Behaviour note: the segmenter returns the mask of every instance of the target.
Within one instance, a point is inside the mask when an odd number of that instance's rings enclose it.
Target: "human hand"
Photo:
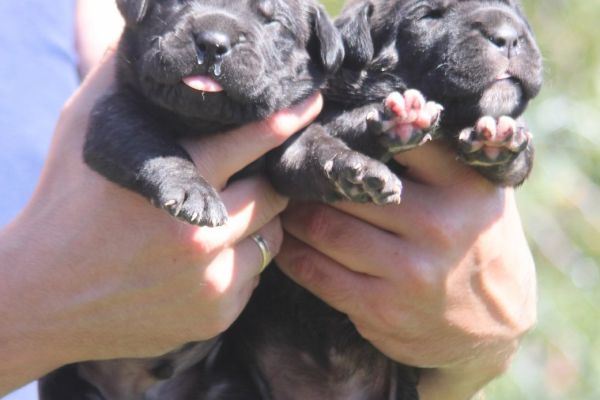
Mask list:
[[[150,205],[140,196],[113,184],[83,165],[81,154],[89,113],[95,101],[107,91],[113,82],[114,55],[110,55],[67,104],[60,119],[44,172],[35,194],[23,213],[0,233],[0,308],[4,317],[0,331],[0,351],[4,358],[0,372],[0,394],[65,364],[84,360],[154,356],[172,349],[185,342],[208,339],[224,331],[241,312],[257,283],[263,255],[249,236],[257,232],[266,240],[272,253],[278,253],[282,235],[278,214],[286,207],[287,200],[275,193],[265,180],[257,177],[236,181],[220,192],[230,216],[229,224],[218,228],[198,228],[178,221]],[[279,112],[262,122],[251,124],[230,132],[183,143],[203,176],[217,188],[223,188],[229,177],[309,123],[321,109],[321,98],[316,96],[291,110]]]
[[[292,205],[282,216],[284,229],[288,233],[277,261],[284,272],[297,282],[349,317],[362,335],[388,356],[405,364],[423,367],[419,390],[422,399],[469,399],[483,386],[506,369],[522,335],[534,325],[536,316],[536,287],[534,265],[523,233],[512,189],[496,188],[462,163],[441,143],[430,143],[418,149],[397,155],[397,160],[409,168],[404,184],[403,199],[400,205],[381,206],[346,203],[339,203],[332,207],[324,205]]]

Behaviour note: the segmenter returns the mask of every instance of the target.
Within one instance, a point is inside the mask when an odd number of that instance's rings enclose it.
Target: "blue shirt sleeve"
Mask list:
[[[16,216],[26,203],[34,189],[43,165],[56,121],[63,104],[78,85],[77,60],[74,43],[75,0],[0,0],[0,80],[0,227]],[[34,400],[38,398],[36,384],[31,384],[6,396],[2,400]]]
[[[9,0],[0,2],[0,72],[0,183],[0,227],[10,221],[23,207],[32,193],[40,173],[45,158],[56,121],[63,104],[78,85],[77,60],[74,42],[75,0]]]

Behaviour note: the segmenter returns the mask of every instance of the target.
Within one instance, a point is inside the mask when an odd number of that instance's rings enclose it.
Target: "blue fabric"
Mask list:
[[[33,191],[45,157],[56,120],[63,104],[78,84],[74,43],[75,0],[0,0],[0,16],[2,20],[0,27],[0,227],[10,221],[22,208]]]
[[[78,84],[74,43],[75,0],[0,0],[0,105],[0,226],[4,225],[15,217],[30,197],[36,184],[45,158],[56,121],[63,104]],[[31,384],[3,398],[3,400],[37,400],[36,384]]]

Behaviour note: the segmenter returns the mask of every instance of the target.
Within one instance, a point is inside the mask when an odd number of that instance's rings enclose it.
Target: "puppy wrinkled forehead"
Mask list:
[[[292,13],[300,11],[302,7],[302,3],[307,3],[310,1],[291,0],[209,0],[180,0],[181,3],[198,8],[215,9],[226,9],[235,12],[252,12],[268,18],[272,17],[277,14],[284,13]]]
[[[309,17],[311,9],[317,6],[313,0],[179,0],[185,8],[191,9],[198,13],[205,13],[224,12],[235,15],[242,18],[248,17],[247,22],[255,19],[250,17],[259,16],[258,22],[267,22],[276,21],[288,27],[290,31],[300,36],[308,35],[310,18]],[[174,1],[172,0],[161,0],[164,1]]]

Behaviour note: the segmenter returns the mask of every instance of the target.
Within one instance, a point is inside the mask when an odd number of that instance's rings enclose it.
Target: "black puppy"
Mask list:
[[[339,35],[321,7],[314,0],[297,0],[293,1],[263,0],[228,1],[224,0],[119,0],[118,4],[127,22],[118,53],[117,90],[94,108],[84,152],[85,161],[93,168],[112,180],[143,195],[173,215],[190,223],[208,226],[222,225],[227,219],[226,211],[216,192],[197,172],[190,158],[176,142],[186,136],[222,132],[252,121],[263,119],[275,111],[299,102],[315,92],[324,82],[326,74],[336,70],[344,57]]]
[[[343,44],[340,36],[321,6],[313,0],[116,0],[126,23],[117,54],[116,89],[94,107],[83,155],[87,164],[111,180],[144,196],[174,216],[193,224],[212,226],[224,224],[227,218],[226,210],[217,193],[198,173],[189,156],[177,142],[181,137],[222,132],[252,121],[263,119],[277,110],[286,108],[305,99],[323,85],[327,75],[340,67],[343,57]],[[133,400],[153,397],[147,390],[160,380],[177,374],[205,357],[214,342],[192,343],[162,357],[151,359],[92,362],[65,367],[41,380],[41,398],[57,400],[99,398]],[[158,398],[167,398],[157,392]]]
[[[342,69],[329,81],[326,90],[326,108],[319,121],[270,156],[269,172],[277,188],[296,197],[320,193],[325,201],[343,198],[359,201],[387,202],[399,194],[395,185],[385,188],[394,179],[384,163],[393,153],[414,147],[433,137],[449,141],[462,159],[494,183],[509,186],[520,185],[531,171],[533,152],[530,134],[518,119],[528,103],[539,91],[542,80],[541,58],[530,29],[518,3],[512,0],[359,0],[350,2],[336,23],[344,38],[346,55]],[[418,370],[392,362],[362,338],[348,319],[290,281],[276,268],[270,268],[263,275],[259,286],[241,317],[221,339],[219,350],[206,360],[169,383],[180,399],[370,399],[417,399]],[[350,153],[356,149],[371,157]]]
[[[517,0],[478,1],[428,0],[366,1],[352,0],[336,22],[344,38],[346,55],[343,67],[328,83],[326,90],[326,108],[320,119],[324,126],[323,132],[291,138],[288,149],[282,148],[271,171],[278,188],[285,187],[287,192],[293,193],[291,186],[299,184],[287,176],[315,176],[330,159],[333,149],[355,149],[385,162],[396,152],[407,150],[435,137],[442,137],[455,145],[459,156],[494,183],[505,186],[516,186],[522,183],[531,171],[533,160],[531,136],[519,118],[530,100],[538,94],[542,81],[541,56]],[[357,199],[373,197],[364,192],[359,194],[353,190],[340,190],[331,197]],[[298,172],[299,159],[317,159],[312,175]],[[333,143],[328,147],[313,145],[328,140]],[[335,144],[321,135],[338,138]],[[315,147],[317,153],[329,152],[321,158],[315,156]],[[303,187],[311,186],[311,180],[305,180]]]

